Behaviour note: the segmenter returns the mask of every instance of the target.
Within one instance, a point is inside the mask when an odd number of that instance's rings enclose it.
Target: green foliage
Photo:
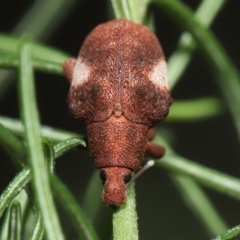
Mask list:
[[[21,119],[14,119],[4,116],[0,116],[0,145],[8,153],[18,172],[1,195],[0,202],[0,218],[7,211],[1,233],[1,239],[21,239],[25,231],[28,235],[28,239],[65,239],[65,234],[61,225],[53,197],[59,205],[76,232],[79,239],[86,239],[90,240],[103,239],[100,233],[95,230],[92,223],[96,220],[99,211],[99,199],[93,196],[100,189],[96,182],[96,173],[89,182],[84,201],[84,210],[70,191],[54,173],[57,164],[56,159],[77,147],[85,148],[86,144],[83,136],[52,127],[41,125],[37,105],[34,75],[35,70],[59,75],[63,74],[61,64],[69,55],[59,50],[41,44],[36,41],[31,41],[25,37],[21,38],[0,34],[0,68],[18,69],[18,95]],[[134,0],[111,0],[111,5],[115,14],[116,18],[126,18],[139,23],[147,24],[153,29],[151,14],[147,11],[147,7],[151,4],[158,7],[182,29],[183,33],[180,39],[176,50],[169,59],[169,71],[170,85],[172,90],[180,80],[192,57],[194,49],[200,49],[204,58],[215,75],[217,82],[224,97],[226,108],[222,107],[223,101],[211,96],[187,100],[176,100],[166,121],[186,123],[201,121],[208,118],[221,116],[228,107],[235,124],[236,133],[240,140],[240,75],[227,53],[209,28],[220,10],[224,5],[225,1],[203,0],[198,9],[193,13],[182,1],[174,0],[146,0],[142,1]],[[240,199],[240,179],[197,163],[179,155],[173,150],[174,144],[169,137],[160,137],[158,133],[155,141],[164,145],[168,152],[162,161],[156,161],[156,168],[164,169],[169,173],[172,180],[189,209],[196,215],[209,237],[220,235],[214,239],[220,240],[235,239],[240,236],[240,226],[228,229],[227,224],[213,204],[200,184],[238,200]],[[16,33],[27,30],[33,29],[33,36],[36,40],[54,18],[63,19],[64,13],[60,14],[59,9],[70,9],[75,1],[59,1],[55,5],[47,4],[42,1],[37,1],[15,29]],[[113,236],[114,240],[139,239],[134,183],[128,189],[128,202],[122,206],[113,215]],[[8,78],[6,74],[0,73],[0,96],[4,95],[8,85]],[[31,214],[22,207],[18,195],[26,190],[28,200],[23,201],[31,207]],[[32,217],[34,223],[29,228],[27,223]],[[54,25],[48,28],[49,35],[53,30]]]

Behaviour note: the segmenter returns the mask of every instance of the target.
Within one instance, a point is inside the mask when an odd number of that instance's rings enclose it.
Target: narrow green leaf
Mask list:
[[[211,240],[232,240],[237,239],[235,240],[239,239],[240,235],[240,225],[236,226],[230,229],[226,232]]]
[[[69,219],[76,230],[81,240],[82,239],[91,240],[95,240],[99,239],[96,233],[88,219],[80,207],[78,203],[69,191],[61,182],[55,175],[51,175],[51,184],[52,188],[57,200],[61,206],[64,211],[65,209],[65,213],[69,218]]]
[[[111,0],[111,3],[115,16],[117,19],[122,18],[130,20],[137,23],[142,24],[146,16],[147,9],[147,5],[148,5],[150,0],[141,0],[141,2],[140,2],[137,0]]]
[[[38,59],[49,62],[53,62],[62,64],[62,62],[66,60],[69,56],[69,55],[54,48],[48,47],[43,44],[35,43],[33,41],[32,45],[32,49],[33,53],[32,54],[33,58]],[[8,35],[2,34],[0,34],[0,49],[3,53],[18,54],[18,50],[20,42],[19,38],[16,38]]]
[[[19,76],[20,80],[19,85],[19,93],[22,118],[25,126],[26,141],[28,145],[28,150],[29,160],[33,176],[33,188],[38,205],[41,212],[46,232],[46,236],[50,239],[56,239],[60,240],[64,239],[57,216],[53,200],[51,194],[49,183],[48,171],[46,167],[42,145],[40,141],[41,131],[40,133],[39,119],[36,102],[33,73],[31,58],[31,44],[27,41],[23,41],[21,45],[20,52],[20,71]]]
[[[192,37],[190,33],[186,32],[184,32],[181,36],[179,41],[177,50],[176,50],[168,60],[168,74],[170,81],[170,85],[171,89],[172,89],[180,78],[187,67],[191,60],[192,54],[195,48],[196,48],[196,44],[193,37]],[[202,23],[205,27],[210,26],[214,19],[227,1],[225,0],[211,1],[213,0],[203,0],[194,14],[195,19]]]
[[[6,189],[2,194],[0,198],[0,217],[1,217],[4,211],[13,199],[26,185],[30,180],[31,178],[31,174],[30,169],[26,167],[10,182]]]
[[[24,159],[26,161],[25,146],[24,144],[17,139],[0,123],[0,144],[8,153],[11,157],[18,169],[22,169],[20,168],[27,162],[24,163]]]
[[[216,170],[211,169],[195,162],[188,160],[183,157],[177,155],[174,152],[164,139],[157,135],[154,140],[155,141],[164,145],[167,149],[166,154],[162,160],[156,161],[156,165],[169,171],[174,173],[178,173],[183,175],[188,176],[200,183],[217,191],[225,194],[240,200],[240,179],[231,176],[223,173]]]
[[[84,210],[90,219],[92,219],[93,222],[96,221],[97,217],[100,217],[101,218],[100,210],[102,206],[101,194],[102,190],[102,185],[99,176],[99,171],[94,171],[89,181],[88,182],[86,189],[86,193],[84,195],[83,203],[82,205],[84,209]]]
[[[53,2],[49,1],[45,1],[37,0],[32,3],[31,7],[17,24],[11,34],[20,36],[24,33],[29,33],[33,39],[37,38],[43,40],[47,39],[62,22],[65,17],[68,16],[69,12],[74,5],[75,0],[67,0],[69,1],[61,0],[57,0]]]
[[[223,103],[219,100],[215,98],[205,97],[206,98],[195,99],[182,101],[178,100],[174,101],[174,104],[171,106],[169,114],[167,118],[166,117],[166,121],[198,121],[207,118],[215,116],[219,114],[223,111]]]
[[[41,135],[51,139],[51,141],[56,142],[63,141],[69,138],[76,137],[82,138],[84,137],[80,135],[72,132],[66,131],[59,129],[47,126],[42,126],[41,131]],[[24,135],[24,128],[22,123],[20,120],[14,119],[7,117],[0,116],[0,121],[4,126],[6,128],[12,133],[18,136],[23,137]]]
[[[161,143],[165,142],[164,145],[167,146],[167,153],[166,160],[162,159],[161,161],[157,161],[157,165],[165,168],[172,172],[183,173],[194,178],[195,174],[195,170],[197,172],[196,177],[199,182],[210,182],[205,184],[213,188],[217,191],[230,195],[238,199],[240,195],[240,184],[239,180],[233,177],[223,173],[219,173],[218,171],[212,170],[199,164],[195,163],[184,158],[176,155],[167,143],[161,138],[157,139],[155,140]],[[2,120],[6,121],[9,125],[8,126],[4,123],[5,126],[21,135],[22,133],[22,127],[19,121],[15,120],[9,119],[9,121],[5,118],[1,117],[0,120],[3,122]],[[75,135],[75,133],[69,132],[61,131],[60,137],[54,137],[53,140],[61,140]],[[49,130],[45,131],[50,133],[46,135],[48,135],[51,139],[51,134],[58,136],[58,131],[53,128],[49,128]],[[223,182],[223,187],[221,187],[221,182]],[[214,186],[215,182],[217,187],[216,189]],[[189,164],[189,168],[185,167]],[[200,169],[200,172],[197,170]],[[227,187],[230,186],[230,189]]]
[[[83,233],[86,239],[93,240],[99,239],[98,238],[92,226],[74,198],[65,186],[61,182],[56,176],[53,180],[52,186],[57,199],[63,207],[71,220],[79,235],[82,236]],[[3,193],[0,198],[0,218],[4,211],[10,203],[16,196],[26,185],[31,179],[31,173],[30,168],[26,167],[16,176]],[[36,239],[34,237],[41,239],[41,224],[39,216],[38,218],[32,235],[32,239]],[[58,154],[58,152],[55,153]]]
[[[28,197],[26,193],[26,191],[21,191],[19,194],[14,197],[14,200],[18,201],[20,203],[21,207],[21,212],[22,218],[23,220],[26,212],[26,211],[28,203],[29,198]],[[7,208],[5,213],[4,216],[4,220],[0,230],[0,239],[7,239],[8,235],[8,228],[10,208]]]
[[[224,233],[217,237],[211,240],[232,240],[237,239],[235,240],[239,239],[240,235],[240,225],[237,226],[232,228],[228,230]]]
[[[36,220],[33,230],[33,231],[31,235],[30,240],[41,240],[43,238],[44,230],[42,220],[41,215],[38,214]]]
[[[51,61],[44,60],[35,58],[34,57],[32,61],[33,65],[33,67],[36,71],[37,70],[48,73],[52,73],[56,74],[63,75],[62,64],[63,63],[58,63]],[[19,66],[19,59],[17,55],[15,54],[3,54],[5,55],[0,55],[0,66],[4,68],[18,68]]]
[[[22,238],[22,226],[21,211],[21,207],[18,201],[14,201],[11,206],[9,220],[8,236],[8,240],[21,240]]]
[[[55,162],[55,154],[53,144],[47,137],[42,137],[43,149],[44,149],[45,159],[46,159],[49,171],[52,173],[54,172]]]
[[[74,138],[70,138],[60,142],[60,143],[54,145],[55,157],[56,158],[60,157],[62,155],[67,152],[71,149],[79,146],[84,147],[86,147],[86,145],[85,141],[79,138],[75,137]]]
[[[238,132],[238,136],[240,140],[240,110],[239,106],[240,100],[240,75],[237,69],[232,62],[224,49],[214,35],[195,19],[192,12],[183,3],[179,1],[157,0],[153,0],[153,3],[155,3],[160,7],[179,25],[185,30],[189,31],[192,34],[196,41],[199,49],[204,56],[210,67],[217,77],[219,85],[227,101],[230,108],[235,125]]]
[[[128,240],[138,240],[138,233],[137,214],[136,209],[135,194],[134,183],[133,181],[128,188],[128,194],[127,201],[125,204],[121,205],[119,209],[113,214],[113,239],[116,240],[123,240],[121,239]]]
[[[66,1],[62,0],[57,0],[53,2],[51,1],[46,1],[36,0],[31,4],[29,8],[25,11],[23,16],[16,24],[10,34],[17,36],[21,36],[26,33],[30,34],[34,39],[38,39],[45,40],[50,37],[50,36],[58,26],[60,26],[65,17],[67,17],[69,12],[73,6],[76,1],[74,0],[70,0]],[[8,91],[6,91],[12,84],[13,80],[14,79],[10,77],[14,74],[12,71],[0,70],[0,98]],[[14,47],[11,42],[4,41],[6,42],[3,43],[11,47]],[[0,47],[4,52],[7,48],[5,46]],[[15,53],[18,53],[17,46]],[[3,42],[0,40],[0,46]],[[58,61],[57,56],[56,57],[56,61]],[[54,19],[53,21],[50,19]]]
[[[227,230],[227,226],[225,222],[221,217],[213,205],[204,192],[197,183],[190,178],[182,175],[172,175],[171,178],[176,185],[178,189],[180,194],[184,199],[186,204],[192,211],[203,226],[207,230],[209,237],[216,236],[219,232],[223,232]]]
[[[112,223],[112,219],[113,213],[112,209],[109,209],[109,208],[104,211],[104,215],[102,214],[101,213],[99,217],[101,221],[96,223],[100,223],[99,236],[100,239],[109,239],[107,240],[113,239],[112,234],[113,236]]]
[[[146,17],[146,13],[148,9],[148,5],[150,1],[151,0],[140,0],[142,1],[136,0],[128,0],[129,2],[130,12],[131,10],[132,21],[137,22],[135,23],[143,24],[145,17]]]
[[[129,1],[127,0],[111,0],[112,6],[114,11],[115,17],[119,19],[120,18],[124,18],[130,20],[132,20],[131,12],[129,4]]]

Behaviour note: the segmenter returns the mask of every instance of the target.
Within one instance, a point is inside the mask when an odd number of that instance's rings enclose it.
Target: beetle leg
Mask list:
[[[150,128],[148,134],[148,139],[149,141],[153,140],[156,134],[155,130],[152,128]]]
[[[146,150],[145,155],[147,155],[154,158],[160,158],[164,156],[165,152],[165,148],[162,146],[148,141],[147,144],[147,146]]]
[[[62,67],[65,74],[70,83],[71,83],[73,78],[73,74],[75,66],[77,59],[73,58],[71,58],[67,59],[63,64]]]

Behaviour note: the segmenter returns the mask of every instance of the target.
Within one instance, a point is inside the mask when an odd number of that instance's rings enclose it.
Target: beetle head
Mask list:
[[[100,169],[100,177],[104,186],[102,197],[103,201],[109,206],[116,208],[120,206],[122,204],[126,202],[126,196],[127,198],[126,189],[127,187],[132,178],[132,170],[122,167],[106,167],[108,168],[104,168]]]

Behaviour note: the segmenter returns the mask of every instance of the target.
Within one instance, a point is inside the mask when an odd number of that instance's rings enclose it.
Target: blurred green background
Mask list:
[[[174,117],[167,119],[157,127],[161,133],[169,139],[172,147],[178,154],[193,161],[239,178],[240,160],[240,150],[238,136],[227,104],[212,72],[211,68],[202,56],[200,51],[196,51],[187,69],[172,91],[173,98],[176,103],[180,100],[189,100],[207,97],[214,97],[220,100],[222,112],[211,117],[185,121]],[[79,49],[88,33],[97,25],[110,19],[110,6],[107,1],[91,0],[78,0],[60,4],[57,10],[46,1],[31,1],[3,0],[0,4],[0,32],[19,37],[27,33],[35,40],[61,50],[72,56],[77,56]],[[136,188],[137,196],[137,206],[139,221],[139,235],[141,240],[154,239],[192,239],[196,240],[209,239],[209,235],[195,214],[181,196],[180,189],[173,182],[170,173],[161,168],[153,167],[137,180]],[[69,115],[66,101],[69,85],[65,77],[36,71],[35,75],[38,105],[42,124],[86,135],[85,127],[76,121]],[[95,170],[94,165],[87,152],[71,151],[59,159],[56,166],[56,172],[69,188],[82,206],[85,193],[92,175]],[[239,16],[240,1],[236,0],[227,1],[213,22],[211,29],[225,49],[238,69],[240,65],[239,30],[240,14]],[[182,30],[157,6],[151,5],[148,10],[152,15],[156,33],[160,40],[167,60],[176,49]],[[0,87],[0,115],[19,119],[19,107],[16,86],[17,76],[15,70],[1,70],[0,80],[7,76],[8,82]],[[239,201],[210,189],[203,187],[204,191],[229,227],[240,224],[239,211]],[[0,147],[0,193],[4,190],[16,173],[15,167],[6,152]],[[111,229],[111,215],[112,210],[107,208],[102,204],[94,223],[98,233],[108,228]],[[36,2],[40,2],[35,12],[42,11],[38,21],[31,26],[31,18],[21,26],[19,25],[28,12]],[[77,239],[74,231],[62,213],[61,222],[69,239]],[[202,1],[195,0],[184,0],[185,4],[194,11]],[[99,180],[99,190],[94,197],[100,199],[102,187]],[[104,239],[111,239],[111,230],[107,234]],[[91,209],[85,210],[91,217]],[[185,108],[181,108],[183,118]],[[49,21],[44,26],[44,19]],[[59,211],[61,215],[61,206],[58,206]],[[240,101],[235,104],[240,107]],[[44,3],[47,7],[43,11]]]

